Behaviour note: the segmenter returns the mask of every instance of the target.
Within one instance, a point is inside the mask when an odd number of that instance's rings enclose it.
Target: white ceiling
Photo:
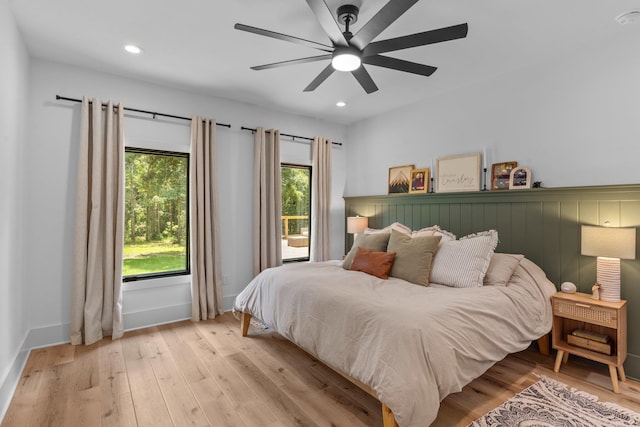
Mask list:
[[[336,72],[312,93],[302,91],[329,62],[317,62],[261,71],[250,70],[250,66],[322,54],[311,48],[235,30],[234,23],[242,23],[323,43],[331,44],[306,2],[301,0],[102,0],[10,0],[19,26],[32,56],[104,71],[254,104],[346,124],[423,100],[449,89],[490,78],[537,63],[553,61],[574,51],[619,38],[639,35],[640,24],[621,26],[613,19],[623,12],[640,9],[640,0],[421,0],[374,40],[380,40],[468,22],[468,38],[399,51],[388,55],[439,67],[432,76],[426,77],[370,66],[366,66],[380,90],[368,96],[350,74]],[[356,4],[361,10],[359,19],[352,29],[355,34],[388,0],[325,0],[332,12],[345,3]],[[121,50],[124,43],[134,43],[144,47],[144,54],[136,58]],[[347,101],[347,107],[340,109],[335,106],[337,100]]]

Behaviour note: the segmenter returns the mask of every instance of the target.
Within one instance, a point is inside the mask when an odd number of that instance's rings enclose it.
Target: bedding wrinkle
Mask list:
[[[550,296],[556,289],[536,265],[523,258],[507,285],[458,289],[442,286],[419,286],[394,277],[385,280],[360,272],[343,269],[339,261],[289,265],[266,270],[254,278],[236,298],[234,310],[251,314],[329,366],[371,387],[393,412],[400,427],[423,427],[430,424],[437,415],[440,401],[449,394],[458,391],[508,354],[523,350],[534,340],[548,332],[551,326],[551,311]]]

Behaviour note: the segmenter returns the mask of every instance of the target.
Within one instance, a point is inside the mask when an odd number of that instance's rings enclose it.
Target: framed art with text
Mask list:
[[[481,153],[473,153],[464,155],[452,156],[436,159],[436,193],[454,192],[479,191],[481,184]]]

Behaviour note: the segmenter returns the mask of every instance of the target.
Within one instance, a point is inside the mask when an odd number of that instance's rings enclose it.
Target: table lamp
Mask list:
[[[362,233],[368,225],[368,217],[354,216],[356,217],[347,217],[347,233],[354,234],[354,239],[356,238],[358,233]]]
[[[581,255],[597,256],[597,282],[600,286],[600,299],[605,301],[616,302],[620,301],[620,259],[635,259],[636,249],[636,228],[624,228],[589,226],[583,225],[581,229]]]

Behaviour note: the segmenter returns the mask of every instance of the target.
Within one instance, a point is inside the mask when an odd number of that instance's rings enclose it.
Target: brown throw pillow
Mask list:
[[[392,252],[378,252],[370,251],[362,247],[358,247],[355,256],[351,265],[351,270],[360,271],[384,279],[388,279],[394,260],[396,254]]]
[[[348,270],[351,269],[351,264],[355,256],[358,247],[362,247],[370,251],[385,252],[387,249],[387,245],[390,237],[390,233],[378,233],[374,234],[359,234],[356,238],[351,249],[343,261],[343,268]]]

